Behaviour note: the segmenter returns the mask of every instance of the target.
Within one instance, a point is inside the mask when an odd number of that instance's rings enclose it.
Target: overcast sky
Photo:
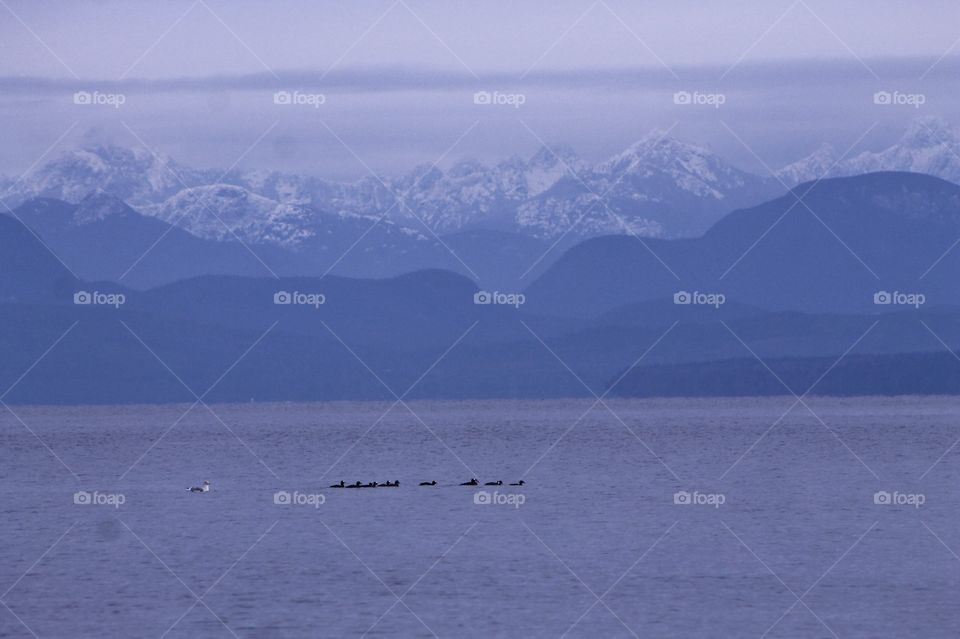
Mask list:
[[[554,1],[314,2],[27,2],[4,0],[0,9],[0,171],[17,176],[69,130],[50,154],[88,143],[145,144],[191,165],[227,167],[239,160],[241,166],[295,170],[339,178],[361,177],[369,170],[395,174],[416,163],[477,157],[487,161],[533,153],[540,142],[568,144],[590,161],[618,152],[656,127],[707,145],[744,167],[760,172],[798,158],[828,140],[844,152],[875,122],[879,123],[856,149],[878,148],[892,142],[911,117],[936,114],[950,120],[958,110],[960,3],[945,1],[844,0],[685,2]],[[923,95],[924,104],[875,105],[872,97],[877,90]],[[305,104],[274,104],[276,91],[322,94],[323,99],[300,95]],[[722,96],[700,98],[705,104],[675,104],[676,91]],[[477,91],[499,92],[505,104],[474,104]],[[73,104],[75,91],[96,92],[105,104]],[[120,107],[109,101],[122,94]]]

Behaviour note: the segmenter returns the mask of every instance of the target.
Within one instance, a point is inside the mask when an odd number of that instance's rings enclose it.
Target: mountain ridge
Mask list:
[[[14,206],[34,197],[51,197],[75,203],[97,190],[116,196],[142,212],[177,221],[187,231],[197,231],[190,202],[194,190],[244,189],[246,199],[265,198],[277,204],[253,207],[264,217],[276,216],[276,207],[308,208],[335,216],[384,217],[417,233],[439,234],[482,228],[513,231],[548,241],[569,233],[572,240],[610,232],[629,232],[655,236],[672,236],[701,232],[727,211],[747,201],[761,201],[781,189],[771,178],[761,178],[740,170],[702,146],[668,137],[663,131],[654,131],[607,160],[590,165],[568,147],[542,145],[529,158],[511,157],[490,166],[471,159],[456,160],[447,170],[423,164],[396,178],[366,177],[353,182],[334,182],[318,177],[255,169],[220,172],[186,168],[170,158],[136,149],[98,145],[69,150],[15,185],[5,199]],[[176,215],[170,210],[186,205],[190,215]],[[577,223],[578,213],[591,208],[582,224]],[[604,207],[592,206],[604,195]]]
[[[851,158],[841,159],[835,148],[825,142],[811,154],[777,171],[777,176],[789,186],[826,177],[844,177],[884,171],[902,171],[927,174],[960,184],[960,137],[952,126],[943,119],[935,116],[927,116],[913,119],[899,140],[889,147],[876,152],[865,151]]]

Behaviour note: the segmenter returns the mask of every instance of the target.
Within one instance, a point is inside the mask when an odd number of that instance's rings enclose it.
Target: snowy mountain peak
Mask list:
[[[563,145],[550,146],[542,145],[530,158],[526,164],[528,168],[540,167],[543,168],[551,168],[559,164],[567,163],[571,165],[576,165],[581,163],[580,158],[571,147]]]
[[[122,176],[129,176],[136,170],[155,190],[178,185],[175,174],[177,170],[177,164],[167,156],[153,153],[140,147],[132,148],[109,145],[91,145],[65,152],[58,160],[48,165],[51,169],[68,170],[100,175],[108,178]]]
[[[723,160],[706,147],[666,135],[661,131],[655,131],[640,139],[622,152],[596,167],[596,171],[621,181],[617,187],[636,190],[640,187],[636,180],[643,180],[648,190],[655,183],[655,188],[665,193],[671,185],[698,197],[722,200],[730,193],[743,187],[748,175]]]
[[[910,122],[904,134],[896,144],[880,151],[866,151],[852,158],[839,162],[828,162],[829,154],[824,150],[830,145],[824,145],[810,156],[781,169],[778,174],[789,186],[823,177],[833,177],[857,175],[880,171],[901,171],[927,174],[960,184],[960,142],[953,128],[945,121],[936,117],[922,117]]]
[[[669,135],[669,130],[653,129],[628,148],[636,152],[647,152],[685,154],[693,153],[700,154],[713,154],[707,146]]]
[[[653,165],[661,165],[665,163],[688,162],[691,158],[714,159],[720,160],[709,150],[705,147],[669,136],[663,131],[654,131],[630,145],[625,151],[614,156],[599,166],[598,170],[615,172]]]
[[[95,158],[107,165],[112,165],[136,163],[141,165],[158,163],[173,163],[170,158],[162,154],[155,155],[142,147],[131,148],[117,145],[93,144],[95,145],[85,145],[73,151],[66,151],[65,156],[73,155],[78,157]]]
[[[960,155],[958,155],[958,142],[952,128],[946,123],[938,118],[924,117],[911,122],[905,134],[897,144],[878,152],[865,152],[845,163],[841,174],[852,175],[880,171],[903,171],[928,174],[960,184]]]
[[[457,178],[469,176],[487,171],[487,167],[476,159],[469,158],[460,160],[451,166],[448,173],[451,177]]]
[[[292,246],[313,234],[310,228],[315,215],[311,209],[294,204],[282,203],[255,194],[239,186],[224,184],[213,184],[205,186],[184,189],[161,204],[150,208],[148,212],[171,224],[179,225],[192,234],[205,239],[228,240],[239,238],[253,242],[261,241]]]
[[[443,178],[444,174],[442,170],[435,165],[425,164],[415,166],[406,177],[409,182],[405,184],[403,180],[398,180],[397,184],[402,187],[410,188],[413,184],[432,184]]]
[[[838,155],[836,149],[831,143],[823,142],[813,153],[810,157],[815,157],[824,159],[829,158],[834,158]]]
[[[179,179],[188,179],[193,173],[178,166],[170,159],[163,156],[155,156],[147,150],[115,146],[95,145],[69,150],[45,165],[28,179],[19,183],[11,194],[13,198],[23,200],[35,197],[51,197],[72,202],[79,202],[90,193],[100,189],[128,202],[134,203],[149,202],[171,195],[184,186]]]
[[[914,119],[909,125],[899,144],[904,147],[915,149],[920,149],[938,146],[943,144],[955,146],[958,142],[954,129],[943,119],[933,116]]]
[[[818,179],[832,172],[837,163],[838,155],[835,147],[828,143],[822,143],[812,154],[780,169],[776,174],[781,181],[791,187],[800,183]]]
[[[588,165],[570,148],[565,146],[557,146],[549,147],[544,145],[522,166],[523,179],[527,197],[534,197],[547,190],[564,177],[583,176],[589,169]]]

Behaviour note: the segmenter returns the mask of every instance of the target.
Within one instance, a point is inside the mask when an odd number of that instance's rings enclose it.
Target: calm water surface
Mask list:
[[[410,403],[410,407],[371,403],[214,405],[210,406],[14,407],[0,419],[0,637],[772,637],[955,637],[960,635],[960,448],[957,398],[810,399],[808,409],[789,398],[768,399],[609,401],[609,409],[591,401]],[[326,487],[339,482],[400,480],[400,488],[341,490]],[[528,482],[524,487],[473,488],[454,485],[471,478]],[[196,496],[184,488],[210,479],[214,491]],[[103,503],[74,503],[78,490]],[[438,487],[417,487],[419,481],[436,479]]]

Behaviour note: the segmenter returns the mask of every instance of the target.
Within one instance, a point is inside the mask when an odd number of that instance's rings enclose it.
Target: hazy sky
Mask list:
[[[705,143],[744,167],[761,172],[802,156],[827,139],[844,151],[874,123],[879,123],[857,148],[876,148],[892,142],[907,120],[918,115],[941,115],[950,121],[958,106],[960,3],[944,1],[843,0],[688,2],[555,1],[218,2],[213,0],[149,2],[26,2],[3,0],[0,11],[0,172],[22,173],[68,130],[50,154],[83,143],[145,144],[191,165],[225,167],[234,164],[301,171],[341,178],[401,171],[413,163],[474,156],[488,161],[533,152],[541,141],[568,144],[592,161],[614,154],[654,128],[673,128],[674,135]],[[924,104],[875,105],[872,94],[881,91],[923,95]],[[275,91],[323,94],[322,105],[302,104],[274,104]],[[675,104],[677,91],[722,95],[723,104]],[[506,104],[474,104],[476,91],[500,92]],[[73,104],[75,91],[96,92],[107,104]],[[108,94],[123,95],[117,109]]]

